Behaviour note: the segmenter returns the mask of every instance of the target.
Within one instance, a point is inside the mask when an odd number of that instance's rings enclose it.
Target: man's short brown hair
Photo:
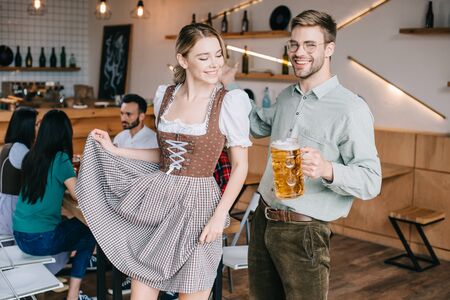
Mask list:
[[[323,32],[325,42],[335,42],[336,38],[336,31],[337,33],[336,23],[332,17],[326,13],[313,10],[307,10],[302,12],[293,19],[291,23],[291,31],[298,26],[303,26],[307,27],[310,26],[320,26]]]

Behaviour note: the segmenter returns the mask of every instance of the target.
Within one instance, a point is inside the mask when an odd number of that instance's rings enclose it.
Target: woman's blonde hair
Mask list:
[[[216,37],[220,44],[223,56],[225,57],[225,48],[223,40],[219,33],[212,27],[206,24],[200,23],[195,23],[184,26],[181,30],[176,41],[176,45],[175,49],[177,54],[179,53],[184,57],[188,56],[187,55],[197,42],[199,40],[202,38],[211,37]],[[186,79],[186,71],[181,65],[177,64],[174,68],[174,80],[175,84],[184,83]]]

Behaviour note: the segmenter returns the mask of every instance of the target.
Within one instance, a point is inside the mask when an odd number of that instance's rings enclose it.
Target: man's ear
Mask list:
[[[139,121],[142,122],[144,121],[145,117],[145,113],[140,113],[139,116]]]
[[[325,57],[330,57],[334,54],[335,46],[336,46],[334,42],[329,42],[331,43],[326,44],[325,53]]]

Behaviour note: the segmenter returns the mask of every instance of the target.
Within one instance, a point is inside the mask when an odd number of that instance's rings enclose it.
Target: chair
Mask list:
[[[386,264],[394,265],[399,267],[404,268],[418,272],[420,272],[440,264],[439,260],[433,250],[422,228],[423,227],[441,221],[446,217],[444,213],[428,209],[411,206],[400,210],[396,211],[390,213],[389,219],[404,247],[406,252],[400,255],[385,260]],[[399,226],[398,221],[415,225],[416,228],[425,245],[429,255],[428,257],[415,255],[412,251]],[[410,259],[413,265],[400,263],[396,260],[406,257]],[[428,264],[424,268],[419,264],[419,260]]]
[[[248,268],[248,264],[247,260],[248,256],[248,245],[236,245],[241,233],[247,227],[249,220],[249,215],[255,211],[259,203],[260,195],[255,192],[252,197],[244,214],[240,223],[239,230],[234,235],[230,246],[223,246],[223,264],[230,269],[236,270]],[[232,281],[231,272],[229,272],[229,286],[230,292],[233,292],[233,285]],[[250,239],[250,235],[248,234],[247,238]]]
[[[23,253],[16,245],[8,246],[3,246],[4,239],[0,243],[0,300],[18,299],[62,287],[63,285],[43,264],[52,263],[56,260],[50,256],[34,256]]]

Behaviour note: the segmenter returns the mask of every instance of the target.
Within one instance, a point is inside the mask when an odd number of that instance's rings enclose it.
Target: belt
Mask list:
[[[313,220],[314,219],[310,217],[302,214],[287,210],[280,210],[269,207],[265,202],[261,197],[261,202],[264,208],[264,212],[266,219],[271,221],[286,222],[309,222]]]

